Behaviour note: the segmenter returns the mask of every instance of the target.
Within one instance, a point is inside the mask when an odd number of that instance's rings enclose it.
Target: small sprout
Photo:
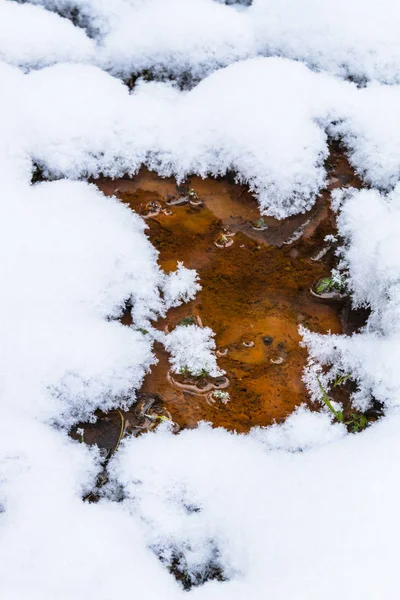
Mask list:
[[[227,392],[225,392],[220,390],[216,390],[212,392],[212,395],[214,399],[219,400],[224,404],[226,404],[230,399],[230,394]]]
[[[82,428],[77,428],[77,435],[81,436],[80,437],[80,443],[84,443],[84,429]]]
[[[189,326],[195,324],[195,320],[194,316],[190,316],[182,319],[178,324],[178,326]]]
[[[316,291],[319,295],[325,292],[329,292],[332,288],[333,284],[331,277],[326,277],[328,278],[324,278],[320,279],[316,287]]]
[[[199,377],[202,378],[208,378],[210,375],[209,371],[205,370],[207,369],[202,369],[199,374]]]
[[[344,291],[345,287],[345,282],[343,277],[338,271],[334,271],[331,277],[322,278],[318,282],[316,288],[316,292],[319,294],[328,293],[332,291],[336,291],[340,293]]]
[[[324,403],[334,415],[337,421],[347,426],[348,430],[352,433],[357,433],[367,428],[369,423],[367,417],[363,414],[354,412],[350,413],[348,420],[344,420],[343,412],[335,409],[332,404],[325,389],[322,384],[318,376],[317,379],[322,395],[322,399]],[[335,380],[334,387],[342,383],[352,375],[350,374],[339,377]]]
[[[189,191],[189,201],[192,206],[202,206],[203,202],[199,199],[195,191],[191,188]]]
[[[213,243],[219,248],[226,248],[230,247],[233,243],[233,239],[230,239],[236,234],[225,231],[225,233],[221,232],[219,236],[215,242]]]
[[[337,411],[333,406],[323,385],[321,381],[318,376],[316,376],[321,392],[322,396],[322,400],[327,407],[333,414],[337,420],[339,422],[343,422],[343,412],[341,411]]]
[[[146,204],[146,206],[141,211],[141,215],[144,219],[154,217],[158,215],[161,209],[161,204],[157,201],[151,201]]]
[[[121,411],[117,409],[117,411],[115,411],[119,414],[121,421],[121,425],[119,437],[116,445],[112,453],[113,454],[118,450],[120,443],[125,432],[125,428],[126,422],[125,418]]]
[[[367,428],[368,424],[368,419],[364,414],[360,413],[351,413],[349,420],[345,422],[349,429],[353,433],[357,433]]]
[[[152,415],[145,413],[144,416],[152,420],[157,420],[170,422],[173,420],[163,415]]]
[[[264,230],[268,228],[268,227],[263,218],[259,218],[253,225],[253,229]]]
[[[143,328],[138,327],[137,330],[138,331],[144,335],[147,335],[149,333],[148,330],[147,330]]]
[[[179,371],[181,375],[186,376],[190,375],[190,371],[187,365],[183,366]]]
[[[333,387],[336,387],[340,385],[350,378],[352,374],[350,373],[345,375],[339,376],[337,376],[333,384]]]

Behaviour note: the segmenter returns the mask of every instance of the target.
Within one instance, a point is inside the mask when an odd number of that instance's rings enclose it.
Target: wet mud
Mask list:
[[[310,289],[318,279],[328,276],[335,265],[334,244],[326,244],[324,236],[336,234],[335,219],[329,207],[329,193],[334,187],[361,186],[340,148],[333,145],[328,163],[328,185],[310,212],[281,221],[268,217],[260,218],[257,202],[246,187],[233,183],[231,178],[207,179],[192,177],[178,187],[173,179],[163,179],[144,169],[133,179],[97,179],[96,184],[105,194],[115,195],[146,219],[149,239],[159,252],[159,264],[167,272],[176,269],[178,260],[199,273],[202,289],[194,301],[169,311],[167,318],[155,326],[172,329],[185,317],[196,317],[215,331],[219,366],[224,369],[229,380],[229,402],[207,401],[207,393],[176,385],[169,375],[168,356],[160,344],[155,346],[158,363],[145,378],[139,398],[155,398],[165,412],[179,428],[194,428],[201,419],[237,432],[246,432],[253,426],[263,426],[283,420],[300,404],[309,402],[302,378],[307,352],[300,347],[299,324],[303,325],[316,332],[348,333],[363,324],[363,315],[354,317],[347,301],[324,302],[310,294]],[[97,424],[98,431],[90,430],[86,442],[104,444],[105,428],[118,438],[118,413],[106,416],[115,425],[106,428],[102,417]],[[127,325],[131,324],[128,312],[122,320]]]

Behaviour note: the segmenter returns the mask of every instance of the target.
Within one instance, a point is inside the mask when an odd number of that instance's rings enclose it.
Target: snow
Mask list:
[[[19,121],[16,125],[23,148],[48,176],[77,178],[102,174],[114,177],[136,172],[143,163],[163,176],[175,175],[179,181],[190,173],[219,175],[234,169],[240,180],[248,183],[257,195],[262,211],[280,218],[303,211],[311,207],[325,180],[324,160],[328,152],[324,122],[327,127],[335,114],[330,97],[335,93],[346,97],[353,89],[328,77],[315,74],[302,65],[281,59],[254,59],[233,65],[210,76],[189,93],[181,92],[166,84],[158,83],[143,84],[131,95],[121,82],[95,67],[84,65],[60,64],[36,71],[12,81],[10,93],[14,93],[13,84],[31,99],[28,106],[22,105]],[[251,93],[252,112],[243,110],[249,100],[249,89]],[[246,79],[247,86],[238,88],[237,83]]]
[[[270,598],[279,599],[396,598],[398,520],[400,289],[399,233],[400,228],[399,113],[400,75],[399,4],[393,1],[257,0],[235,4],[207,0],[39,0],[29,3],[0,0],[0,177],[0,341],[0,597],[6,600],[107,599],[133,594],[146,600]],[[155,325],[171,308],[194,298],[201,285],[196,272],[177,262],[177,270],[167,274],[160,269],[143,220],[113,197],[106,197],[84,179],[102,174],[114,177],[136,173],[143,164],[163,176],[218,175],[232,171],[255,192],[262,212],[282,219],[309,209],[325,184],[329,134],[342,140],[356,169],[369,189],[340,191],[333,195],[341,243],[339,269],[346,276],[353,303],[371,309],[366,326],[353,336],[323,335],[301,329],[311,362],[304,375],[312,398],[319,399],[316,371],[328,391],[337,374],[350,374],[356,386],[352,396],[353,407],[364,410],[377,400],[384,406],[385,416],[362,433],[352,435],[325,410],[312,413],[300,406],[284,423],[256,429],[243,436],[203,424],[174,436],[165,423],[157,432],[124,440],[109,464],[110,481],[97,505],[81,500],[95,485],[101,465],[99,451],[68,438],[67,429],[81,420],[93,419],[96,410],[110,410],[131,403],[154,359],[153,340],[162,341],[170,354],[171,370],[219,375],[212,329],[195,325],[179,326],[165,335]],[[202,582],[210,568],[227,581],[208,581],[187,593],[166,568],[177,559],[193,582]],[[155,81],[138,81],[131,92],[122,80],[141,74]],[[123,326],[117,318],[131,305],[133,327]],[[49,181],[30,185],[36,163]],[[115,502],[115,489],[124,490],[123,501]]]
[[[71,22],[38,6],[27,5],[20,5],[7,0],[0,0],[0,60],[29,69],[36,68],[59,62],[88,62],[95,59],[95,43],[87,37],[83,31],[73,26]]]
[[[333,129],[334,134],[341,137],[350,151],[350,160],[367,184],[385,190],[389,190],[395,186],[400,177],[399,163],[397,157],[400,150],[400,139],[398,129],[393,127],[400,117],[399,111],[400,99],[400,85],[383,85],[371,84],[349,97],[343,115],[343,121],[336,123]]]
[[[399,286],[400,266],[398,247],[398,235],[400,224],[400,186],[386,196],[375,190],[352,190],[336,193],[335,198],[336,206],[340,211],[338,222],[339,233],[344,239],[341,268],[347,273],[348,285],[352,293],[352,301],[355,306],[366,306],[372,309],[367,324],[361,332],[352,336],[321,336],[305,331],[304,338],[313,358],[331,368],[331,380],[338,372],[351,373],[358,386],[353,398],[354,407],[366,409],[374,399],[384,404],[389,411],[399,406],[400,379],[398,371],[400,331],[400,290]]]
[[[131,510],[132,518],[142,516],[144,533],[149,544],[165,556],[178,547],[195,576],[215,556],[229,581],[225,583],[210,582],[191,592],[189,597],[207,599],[257,598],[263,595],[278,600],[294,597],[305,600],[327,598],[381,597],[394,598],[396,594],[397,568],[396,556],[393,552],[399,532],[397,513],[399,486],[393,472],[399,459],[399,416],[377,424],[360,434],[329,441],[322,447],[312,448],[304,452],[290,453],[265,449],[259,439],[247,436],[233,435],[221,429],[213,430],[207,426],[175,436],[162,432],[126,442],[116,461],[115,473],[124,486],[127,497],[123,504]]]
[[[68,16],[89,29],[96,40],[99,48],[98,61],[112,72],[128,77],[148,70],[157,76],[200,78],[218,68],[256,55],[279,56],[302,61],[313,68],[344,77],[350,77],[362,83],[368,80],[375,80],[385,83],[400,83],[400,43],[398,37],[398,25],[400,21],[400,7],[396,0],[339,0],[334,3],[330,0],[254,0],[248,8],[248,2],[227,3],[210,0],[112,0],[34,0],[33,4],[40,4],[63,15]]]
[[[314,73],[302,64],[279,58],[257,58],[237,63],[210,75],[189,92],[181,91],[166,83],[142,82],[131,95],[121,81],[94,66],[81,64],[58,64],[20,76],[15,73],[10,78],[8,94],[20,105],[15,143],[39,165],[47,176],[77,178],[102,174],[115,177],[136,173],[143,163],[163,176],[175,175],[179,181],[194,173],[204,176],[236,171],[238,180],[248,184],[255,193],[263,213],[282,218],[310,209],[326,179],[324,162],[328,154],[327,133],[341,137],[350,151],[350,159],[365,181],[386,190],[394,186],[400,173],[395,157],[400,147],[400,135],[390,126],[398,116],[399,86],[372,86],[359,90],[354,85],[323,74]],[[21,103],[21,94],[30,98],[28,103]],[[252,111],[244,110],[250,102]]]
[[[386,83],[400,83],[400,44],[397,31],[400,20],[400,4],[394,0],[338,0],[334,2],[330,0],[253,0],[250,11],[258,51],[267,54],[275,54],[302,61],[317,69],[345,77],[350,77],[362,83],[367,80],[376,80]]]
[[[166,335],[163,342],[167,351],[170,353],[170,361],[173,373],[179,373],[187,371],[194,376],[198,376],[205,372],[214,378],[221,375],[225,372],[218,368],[216,357],[214,353],[216,346],[213,338],[214,334],[209,327],[202,327],[195,324],[179,325],[171,332]]]
[[[167,308],[179,306],[183,302],[187,302],[193,299],[198,291],[201,289],[198,276],[195,270],[185,268],[182,262],[178,262],[177,269],[169,274],[163,286],[164,298],[164,302]]]

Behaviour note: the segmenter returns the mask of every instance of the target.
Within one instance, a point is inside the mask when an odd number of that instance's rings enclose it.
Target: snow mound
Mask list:
[[[0,60],[28,69],[36,68],[59,62],[86,62],[93,61],[95,56],[95,45],[81,29],[74,27],[70,21],[47,11],[40,7],[27,4],[22,5],[6,0],[0,0]]]
[[[352,88],[331,78],[315,74],[302,65],[282,59],[255,59],[233,65],[212,75],[188,93],[180,92],[168,85],[159,83],[141,84],[132,95],[121,82],[97,68],[83,65],[57,65],[31,73],[19,81],[13,97],[22,93],[30,98],[29,106],[21,105],[21,115],[16,127],[21,144],[21,152],[27,153],[49,176],[77,178],[105,174],[113,177],[135,173],[143,163],[163,176],[174,175],[180,180],[193,173],[219,175],[231,170],[257,194],[261,210],[280,218],[303,211],[311,207],[325,180],[324,160],[328,153],[325,129],[341,109],[335,108],[331,97],[347,97]],[[252,111],[245,109],[251,101]]]
[[[394,85],[390,86],[373,84],[350,94],[343,108],[342,120],[336,122],[332,128],[333,135],[341,137],[349,150],[349,157],[351,162],[367,184],[385,190],[391,190],[399,180],[400,170],[398,157],[400,152],[400,130],[393,125],[400,120],[400,85]]]
[[[217,365],[217,361],[214,352],[216,346],[213,338],[214,334],[209,327],[202,327],[194,325],[179,325],[170,333],[166,335],[163,341],[166,349],[170,354],[170,360],[172,367],[172,371],[176,373],[187,372],[195,376],[199,376],[204,372],[213,377],[217,377],[225,373]]]
[[[88,418],[97,407],[111,408],[136,389],[153,360],[150,343],[141,334],[110,319],[119,315],[125,300],[131,299],[134,312],[150,318],[164,311],[159,291],[164,278],[156,263],[157,254],[143,234],[144,225],[141,219],[115,200],[105,198],[95,187],[82,183],[61,181],[6,189],[9,202],[1,202],[1,256],[0,272],[4,288],[2,296],[0,327],[2,343],[2,401],[45,419],[62,419],[65,426],[80,418]],[[10,313],[18,315],[17,322],[9,317]],[[24,378],[18,376],[24,364]]]
[[[182,92],[168,84],[151,82],[139,84],[132,93],[118,80],[96,67],[79,64],[59,64],[23,75],[6,66],[2,67],[7,85],[6,99],[13,122],[8,124],[7,112],[3,113],[6,128],[14,131],[12,143],[21,156],[29,157],[40,166],[46,176],[76,178],[103,175],[114,177],[136,173],[143,164],[163,176],[174,175],[179,181],[191,174],[219,176],[229,171],[236,172],[238,180],[248,184],[258,198],[261,212],[280,218],[309,210],[325,182],[324,160],[328,157],[327,133],[341,138],[348,148],[351,162],[367,182],[387,190],[395,185],[400,175],[397,156],[400,151],[400,136],[392,127],[399,114],[399,86],[371,86],[360,90],[353,85],[326,75],[314,73],[302,64],[279,58],[259,58],[240,62],[212,74],[189,92]],[[18,106],[18,118],[12,106]],[[29,104],[21,100],[29,96]]]
[[[334,3],[330,0],[302,0],[254,0],[248,8],[244,6],[247,2],[219,2],[210,0],[133,0],[33,0],[33,4],[40,4],[86,27],[97,40],[99,51],[97,60],[112,72],[127,77],[149,72],[156,76],[172,76],[183,79],[202,78],[217,68],[257,55],[280,56],[302,61],[314,69],[361,81],[375,80],[386,83],[400,83],[400,43],[398,37],[398,25],[400,21],[400,5],[394,0],[339,0]]]
[[[329,0],[301,0],[254,0],[247,13],[251,19],[258,52],[265,54],[275,54],[302,61],[311,67],[362,82],[366,80],[376,80],[386,83],[400,83],[400,42],[398,34],[398,25],[400,21],[400,4],[394,0],[340,0],[333,2]]]
[[[195,579],[217,564],[228,582],[211,582],[191,592],[191,597],[210,600],[220,599],[259,598],[267,589],[268,597],[278,600],[295,597],[301,600],[351,598],[366,589],[371,598],[383,595],[390,598],[396,581],[396,556],[388,552],[399,532],[399,524],[390,516],[397,513],[398,485],[391,469],[400,457],[399,416],[372,427],[361,434],[339,438],[327,445],[296,453],[267,450],[260,441],[206,426],[174,436],[167,432],[160,432],[126,442],[113,467],[113,471],[124,488],[124,506],[130,510],[133,518],[142,517],[146,543],[166,562],[177,555]],[[365,566],[374,562],[374,568],[365,583]],[[377,511],[380,518],[371,518]]]
[[[344,239],[342,267],[348,275],[348,283],[355,306],[366,306],[372,310],[365,327],[360,333],[349,336],[325,336],[304,332],[304,339],[314,359],[331,367],[332,374],[349,373],[359,386],[353,397],[353,404],[364,411],[375,400],[384,404],[388,410],[399,406],[400,388],[400,377],[398,368],[400,340],[400,261],[398,247],[400,224],[400,186],[398,186],[387,197],[374,190],[353,190],[336,195],[336,201],[341,210],[338,219],[339,232]]]

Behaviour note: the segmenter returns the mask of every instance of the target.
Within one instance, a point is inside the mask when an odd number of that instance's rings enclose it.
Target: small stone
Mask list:
[[[263,343],[267,346],[270,346],[273,342],[273,337],[269,336],[264,336],[262,339]]]

